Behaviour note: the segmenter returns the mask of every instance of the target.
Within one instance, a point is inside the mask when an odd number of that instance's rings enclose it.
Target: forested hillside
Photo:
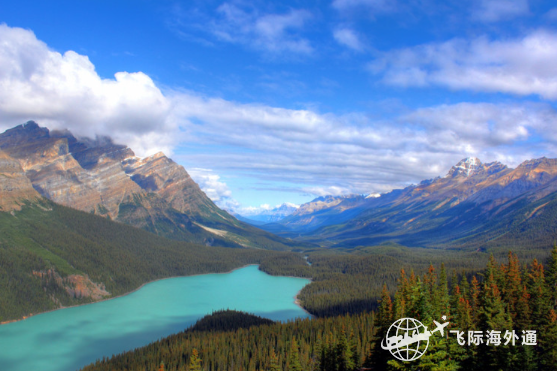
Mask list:
[[[20,211],[0,212],[0,322],[15,319],[64,306],[79,304],[116,296],[132,291],[144,283],[161,278],[213,272],[225,272],[244,265],[258,263],[266,257],[290,253],[281,253],[258,249],[212,247],[165,239],[143,230],[94,215],[61,206],[46,200],[25,206]]]
[[[353,371],[361,368],[375,370],[517,370],[557,370],[557,246],[545,266],[535,259],[526,265],[510,252],[505,263],[498,263],[494,257],[490,258],[485,269],[479,275],[469,275],[448,271],[444,264],[436,268],[430,266],[425,274],[420,275],[402,270],[399,274],[397,289],[390,292],[384,287],[378,312],[300,320],[282,324],[253,326],[248,329],[195,331],[189,330],[162,340],[140,349],[97,362],[83,370],[156,370],[163,361],[165,370],[191,371],[196,370],[214,371],[218,370],[327,371]],[[443,336],[435,335],[430,338],[429,346],[424,356],[413,362],[400,362],[395,360],[388,351],[381,349],[380,344],[393,321],[405,317],[417,318],[431,330],[433,320],[441,321],[444,315],[450,323]],[[501,345],[488,345],[485,337],[480,345],[459,346],[456,334],[449,334],[449,330],[466,331],[501,331]],[[522,345],[524,330],[536,330],[536,345]],[[518,340],[505,346],[504,333],[514,331]],[[201,359],[200,368],[193,367]]]

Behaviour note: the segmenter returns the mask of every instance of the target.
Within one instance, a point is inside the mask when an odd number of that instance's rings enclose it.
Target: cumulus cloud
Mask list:
[[[220,176],[211,169],[197,168],[188,169],[188,172],[192,178],[200,187],[207,196],[220,207],[228,209],[233,209],[239,206],[238,202],[232,198],[232,193],[225,182],[220,180]]]
[[[71,127],[75,134],[84,136],[109,135],[119,142],[124,142],[134,146],[141,154],[150,154],[162,149],[169,152],[177,139],[167,134],[177,126],[168,116],[172,105],[155,84],[150,77],[140,72],[134,73],[120,72],[116,73],[114,79],[101,79],[88,57],[69,51],[61,54],[48,48],[46,44],[36,38],[32,31],[0,24],[0,122],[3,129],[19,124],[29,119],[34,119],[53,128]]]
[[[553,31],[539,30],[517,39],[497,41],[482,37],[470,41],[459,39],[455,39],[442,43],[432,43],[385,53],[370,64],[370,71],[383,77],[383,81],[389,84],[401,86],[426,86],[435,85],[444,86],[454,89],[509,93],[521,95],[535,94],[547,99],[557,100],[557,34]]]
[[[493,22],[510,19],[529,14],[529,5],[528,0],[478,0],[472,10],[472,17],[478,20],[488,22]]]
[[[356,51],[362,51],[364,48],[356,32],[349,28],[337,28],[333,33],[335,40],[340,44]]]
[[[476,156],[485,161],[499,160],[512,166],[531,157],[556,156],[557,134],[553,128],[557,114],[551,106],[542,103],[510,105],[501,104],[467,103],[422,108],[388,121],[374,119],[363,113],[340,115],[300,109],[296,110],[257,104],[238,103],[183,90],[162,90],[144,73],[117,73],[114,79],[100,79],[88,57],[69,51],[62,54],[50,49],[30,31],[1,25],[0,33],[0,131],[33,118],[44,126],[69,129],[80,136],[108,135],[131,147],[141,155],[162,150],[167,153],[180,143],[189,142],[204,147],[201,151],[188,152],[187,162],[198,169],[187,169],[208,195],[221,206],[230,209],[239,207],[228,187],[217,174],[223,170],[267,184],[275,182],[298,192],[315,195],[354,193],[379,193],[442,174],[463,157]],[[545,73],[540,65],[536,73]]]

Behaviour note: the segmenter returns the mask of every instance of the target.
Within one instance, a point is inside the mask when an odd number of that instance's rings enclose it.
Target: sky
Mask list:
[[[557,156],[557,2],[538,0],[417,0],[241,1],[93,0],[67,1],[20,1],[0,4],[0,132],[31,119],[48,128],[67,128],[78,136],[108,136],[131,147],[139,157],[162,151],[184,167],[213,201],[223,208],[247,214],[285,202],[300,204],[322,195],[371,194],[386,192],[444,174],[461,159],[474,155],[484,162],[499,161],[512,167],[532,158]]]

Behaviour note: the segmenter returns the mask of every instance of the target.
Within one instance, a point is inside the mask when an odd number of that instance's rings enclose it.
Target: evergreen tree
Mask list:
[[[548,264],[547,275],[546,280],[550,297],[552,307],[557,310],[557,244],[554,244]]]
[[[281,367],[280,367],[278,358],[274,350],[275,349],[271,349],[269,371],[281,371]]]
[[[340,337],[336,349],[336,365],[335,369],[338,371],[353,371],[356,365],[354,364],[353,353],[348,341],[346,334],[345,328],[343,327],[340,333]]]
[[[200,371],[202,370],[201,365],[202,360],[199,357],[197,349],[194,348],[192,351],[192,355],[190,357],[189,371]]]
[[[387,331],[394,321],[393,304],[386,285],[384,283],[377,314],[375,321],[375,335],[372,342],[371,351],[364,362],[364,367],[368,367],[374,370],[383,371],[387,369],[387,362],[392,358],[390,353],[381,348],[381,344],[387,335]],[[398,301],[404,301],[400,294],[401,290],[400,287],[395,296],[395,303]],[[400,274],[404,277],[404,271]],[[400,309],[400,304],[396,306]]]
[[[288,357],[288,371],[304,371],[301,365],[299,357],[299,350],[298,345],[294,337],[292,337],[291,345]]]
[[[499,368],[508,369],[513,360],[512,359],[509,346],[487,346],[487,336],[488,331],[504,331],[512,328],[512,322],[509,314],[506,310],[506,306],[502,299],[500,291],[495,276],[501,275],[498,266],[493,264],[491,260],[486,271],[487,278],[484,284],[483,289],[482,303],[479,309],[479,328],[486,336],[484,339],[484,344],[478,347],[478,357],[477,361],[487,369],[495,369]]]

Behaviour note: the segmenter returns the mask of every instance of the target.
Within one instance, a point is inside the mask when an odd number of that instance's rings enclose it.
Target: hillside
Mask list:
[[[526,161],[513,170],[498,162],[485,164],[475,158],[467,158],[452,167],[445,176],[429,180],[373,198],[356,197],[338,198],[328,203],[321,202],[321,207],[310,207],[318,202],[302,205],[297,212],[277,223],[261,226],[267,230],[304,241],[319,243],[325,246],[337,246],[342,247],[374,245],[389,241],[409,246],[453,248],[476,250],[484,250],[496,247],[536,247],[551,246],[557,237],[557,203],[557,159],[544,158]]]
[[[0,162],[13,161],[18,162],[28,183],[42,196],[62,205],[102,216],[141,228],[167,238],[210,245],[233,247],[251,247],[281,250],[289,249],[292,245],[285,240],[240,221],[216,206],[197,185],[183,167],[161,153],[144,158],[137,157],[132,150],[124,145],[115,144],[108,136],[94,139],[74,137],[69,131],[51,131],[30,120],[25,124],[9,129],[0,135]],[[6,177],[8,173],[0,168],[0,177]]]
[[[166,239],[134,227],[112,221],[106,218],[65,207],[44,199],[40,202],[24,204],[19,211],[0,212],[0,322],[15,319],[64,306],[80,304],[121,295],[138,288],[141,284],[161,278],[213,272],[224,272],[248,264],[258,263],[266,257],[284,253],[258,249],[235,249],[207,246]]]

